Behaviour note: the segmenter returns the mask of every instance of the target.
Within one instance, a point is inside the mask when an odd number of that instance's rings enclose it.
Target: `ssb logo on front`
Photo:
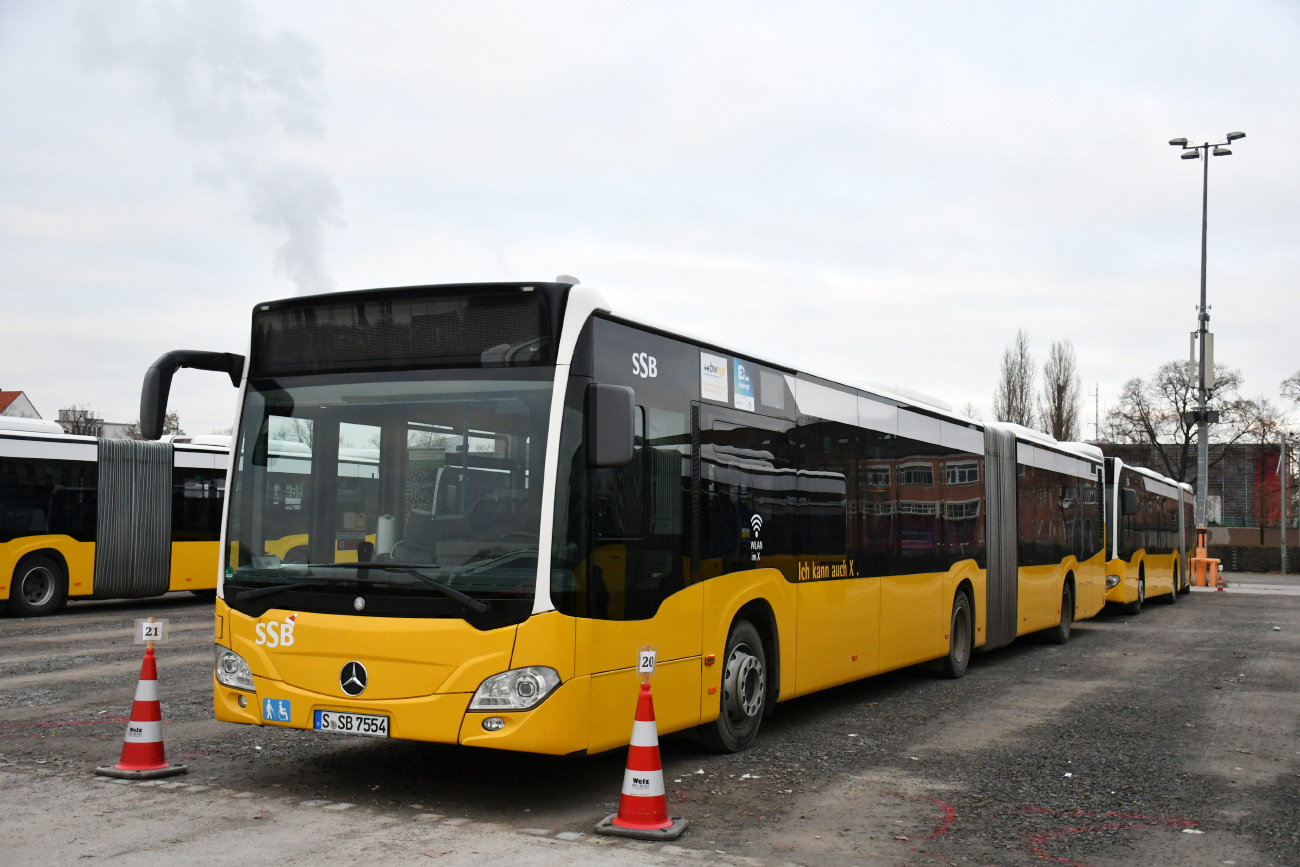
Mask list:
[[[294,629],[296,621],[297,612],[287,617],[283,622],[275,621],[267,623],[258,622],[255,626],[256,637],[255,644],[274,648],[278,646],[287,647],[294,645]]]
[[[634,375],[643,378],[653,378],[657,377],[657,360],[655,356],[650,356],[646,353],[632,353],[633,369]]]

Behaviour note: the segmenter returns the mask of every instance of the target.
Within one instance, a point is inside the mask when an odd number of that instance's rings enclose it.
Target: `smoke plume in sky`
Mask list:
[[[286,276],[302,294],[330,291],[334,286],[324,256],[326,229],[342,225],[342,196],[326,171],[294,153],[324,134],[322,111],[325,102],[321,53],[312,43],[286,30],[268,31],[241,0],[175,0],[171,2],[92,4],[85,6],[79,19],[82,59],[90,70],[126,70],[146,82],[178,134],[195,147],[196,178],[240,197],[255,222],[274,231],[281,239],[272,256],[276,273]]]

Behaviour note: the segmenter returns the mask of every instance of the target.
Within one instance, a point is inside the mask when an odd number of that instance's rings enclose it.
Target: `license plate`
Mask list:
[[[320,710],[315,710],[314,715],[314,730],[374,737],[389,737],[389,717],[380,715],[372,715]]]

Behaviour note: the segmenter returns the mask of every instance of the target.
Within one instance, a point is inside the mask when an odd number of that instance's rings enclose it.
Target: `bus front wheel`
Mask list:
[[[1072,590],[1068,582],[1063,588],[1061,603],[1061,614],[1058,626],[1050,632],[1050,637],[1054,643],[1062,645],[1066,644],[1070,638],[1074,616],[1074,606]]]
[[[943,662],[943,672],[946,677],[955,679],[963,676],[968,668],[973,646],[973,635],[971,607],[969,598],[965,592],[959,591],[954,598],[950,628],[950,650]]]
[[[758,631],[749,621],[741,620],[734,624],[727,640],[720,697],[719,715],[716,720],[701,727],[701,737],[707,747],[718,752],[737,752],[744,749],[754,740],[761,722],[766,702],[766,664],[764,648]]]
[[[1138,596],[1135,601],[1124,606],[1124,613],[1130,615],[1136,615],[1140,613],[1145,599],[1145,579],[1144,574],[1140,574],[1138,582]]]
[[[65,601],[67,592],[67,582],[61,565],[49,556],[37,555],[24,558],[15,570],[11,587],[8,609],[11,614],[22,617],[42,616],[51,613]]]

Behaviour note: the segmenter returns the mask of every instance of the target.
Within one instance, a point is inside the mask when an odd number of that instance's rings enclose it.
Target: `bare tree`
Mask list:
[[[1118,405],[1108,409],[1104,424],[1106,438],[1114,442],[1148,444],[1159,457],[1164,473],[1180,482],[1189,480],[1196,461],[1197,426],[1190,414],[1196,404],[1196,389],[1185,360],[1165,362],[1148,381],[1137,377],[1128,381],[1121,391]],[[1243,381],[1240,371],[1215,363],[1216,388],[1209,397],[1206,409],[1219,412],[1219,421],[1210,428],[1211,441],[1218,445],[1229,445],[1238,441],[1265,442],[1276,438],[1281,420],[1276,408],[1265,398],[1243,398],[1238,393]],[[1211,459],[1211,468],[1223,460],[1228,450],[1218,449],[1218,456]]]
[[[64,429],[65,433],[79,435],[98,436],[102,433],[103,419],[98,417],[96,413],[86,405],[74,405],[58,411],[57,423]]]
[[[181,436],[186,435],[180,426],[178,411],[173,410],[165,414],[162,435],[175,435]],[[144,440],[140,427],[140,422],[138,420],[125,427],[126,438],[137,440]]]
[[[1283,398],[1294,402],[1300,403],[1300,370],[1297,371],[1282,381],[1280,387],[1281,393]]]
[[[1076,355],[1071,340],[1066,340],[1052,342],[1048,358],[1043,367],[1043,382],[1038,404],[1038,414],[1044,430],[1060,441],[1072,441],[1078,439],[1081,410],[1081,384],[1077,369]]]
[[[978,407],[972,402],[968,402],[961,408],[960,414],[975,421],[982,421],[982,414]]]
[[[995,418],[999,421],[1016,423],[1026,427],[1032,426],[1034,419],[1034,396],[1035,374],[1034,363],[1029,350],[1029,338],[1022,328],[1017,333],[1014,342],[1003,351],[999,383],[994,396],[993,409]]]

